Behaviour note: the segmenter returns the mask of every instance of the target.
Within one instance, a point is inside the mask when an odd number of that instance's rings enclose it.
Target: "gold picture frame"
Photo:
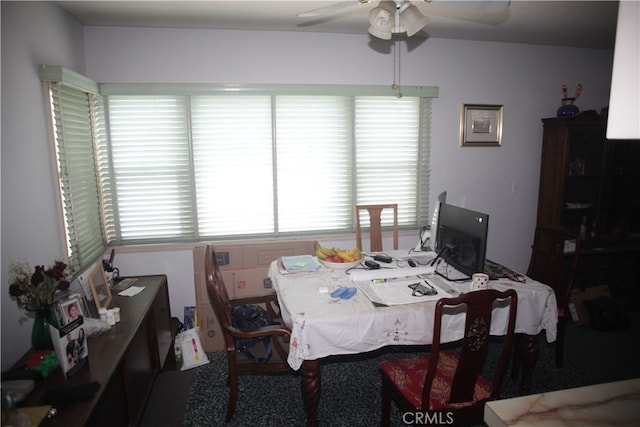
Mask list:
[[[108,308],[112,298],[111,290],[109,286],[109,282],[102,264],[99,260],[92,270],[88,278],[89,284],[95,305],[98,311],[102,308]]]
[[[466,147],[477,146],[501,146],[502,142],[503,110],[503,105],[471,104],[462,104],[461,108],[460,127],[460,146]]]

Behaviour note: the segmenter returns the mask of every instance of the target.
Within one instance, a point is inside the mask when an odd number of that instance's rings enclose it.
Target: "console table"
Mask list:
[[[145,287],[142,292],[132,297],[114,296],[110,307],[121,307],[121,321],[101,335],[88,338],[89,364],[67,381],[59,368],[37,383],[36,387],[20,406],[42,406],[41,397],[49,387],[66,384],[75,385],[97,381],[101,386],[92,399],[55,406],[59,412],[55,417],[44,420],[39,426],[133,426],[138,425],[157,373],[163,369],[176,369],[167,280],[165,275],[137,277],[135,285]]]

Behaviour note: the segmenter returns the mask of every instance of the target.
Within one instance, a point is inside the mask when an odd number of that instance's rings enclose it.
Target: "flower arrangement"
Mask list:
[[[68,289],[70,284],[70,275],[66,264],[61,261],[57,261],[51,266],[45,269],[45,266],[36,266],[33,271],[25,260],[20,261],[12,261],[9,266],[9,293],[11,297],[15,298],[20,308],[27,311],[36,312],[46,309],[56,301],[59,293]]]

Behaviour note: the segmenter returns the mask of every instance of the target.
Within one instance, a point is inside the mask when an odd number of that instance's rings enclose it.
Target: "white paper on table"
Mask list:
[[[374,303],[385,305],[396,305],[409,304],[435,300],[450,296],[443,290],[439,286],[429,283],[438,292],[435,295],[413,296],[413,290],[408,286],[417,280],[405,279],[403,280],[397,280],[380,283],[376,283],[356,282],[356,286]]]
[[[127,289],[119,293],[118,295],[123,296],[132,296],[136,295],[141,292],[145,289],[143,286],[132,286]]]

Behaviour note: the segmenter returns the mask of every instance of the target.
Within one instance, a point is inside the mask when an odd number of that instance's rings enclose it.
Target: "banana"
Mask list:
[[[337,254],[337,255],[343,259],[347,262],[352,262],[354,261],[353,256],[351,253],[351,251],[339,250]]]
[[[338,256],[346,262],[353,262],[362,259],[362,255],[360,250],[356,247],[350,250],[345,250],[333,247],[333,248],[324,247],[317,242],[316,241],[315,246],[316,256],[320,259],[324,260],[328,257],[333,257]]]
[[[326,256],[334,256],[336,255],[336,251],[332,248],[321,247],[321,252]]]
[[[328,248],[324,247],[318,243],[316,242],[315,248],[316,250],[316,256],[320,259],[324,260],[326,257],[331,256],[335,256],[337,255],[337,251],[333,248]]]
[[[321,248],[317,247],[316,248],[316,255],[318,258],[323,260],[326,259],[327,255],[323,252],[322,252]]]

